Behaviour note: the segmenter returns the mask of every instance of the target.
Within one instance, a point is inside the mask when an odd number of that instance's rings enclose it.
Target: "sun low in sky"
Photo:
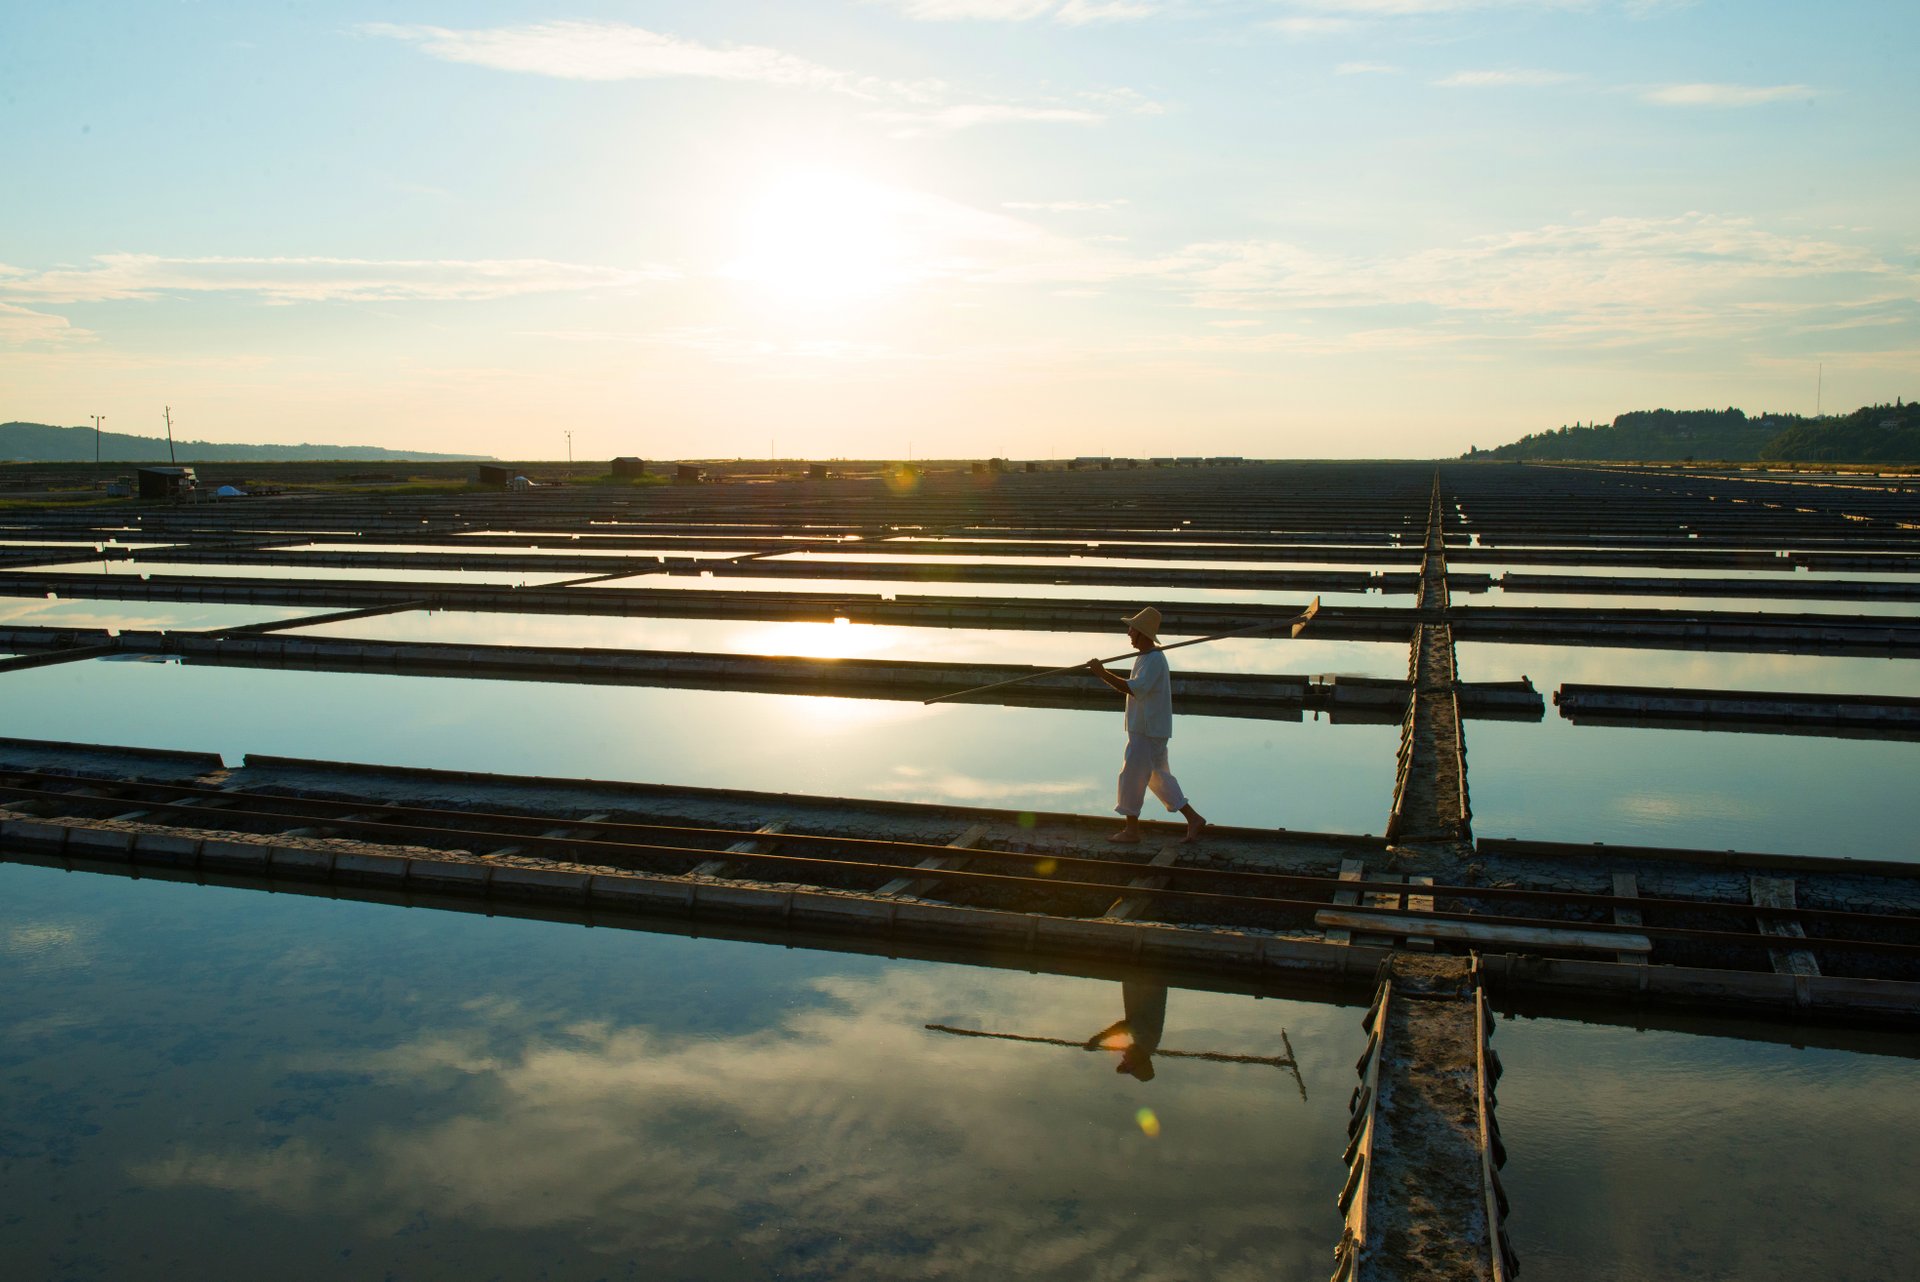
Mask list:
[[[91,4],[0,7],[0,147],[10,194],[0,229],[0,417],[159,435],[170,404],[177,434],[202,440],[354,443],[540,458],[613,456],[1012,457],[1199,452],[1288,457],[1448,455],[1557,425],[1661,406],[1812,412],[1920,394],[1920,173],[1913,160],[1920,8],[1869,0],[1814,6],[1705,0],[802,0],[783,5],[622,3]]]

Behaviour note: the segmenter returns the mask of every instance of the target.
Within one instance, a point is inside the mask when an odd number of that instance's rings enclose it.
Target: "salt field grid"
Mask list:
[[[1866,570],[1843,570],[1783,564],[1775,569],[1654,566],[1592,565],[1524,562],[1478,561],[1449,549],[1449,566],[1491,576],[1545,574],[1601,579],[1634,578],[1783,581],[1801,584],[1811,583],[1886,580],[1905,584],[1920,573],[1920,561],[1906,569]]]
[[[919,1277],[935,1239],[947,1263],[1040,1277],[1081,1275],[1143,1237],[1158,1257],[1215,1277],[1319,1277],[1339,1224],[1322,1166],[1344,1143],[1357,1008],[1169,987],[1164,1046],[1264,1061],[1218,1062],[1161,1054],[1150,1083],[1111,1071],[1112,1055],[1075,1046],[1121,1015],[1124,981],[963,967],[482,917],[0,866],[0,936],[15,982],[0,997],[17,1097],[36,1101],[10,1115],[10,1146],[46,1160],[8,1189],[16,1221],[2,1259],[89,1261],[115,1273],[175,1265],[199,1277],[334,1276],[343,1242],[359,1265],[412,1276],[539,1268],[571,1276],[644,1248],[664,1275],[762,1276],[826,1257],[849,1277]],[[1530,1271],[1632,1281],[1688,1276],[1892,1278],[1917,1245],[1903,1196],[1913,1183],[1911,1039],[1864,1032],[1837,1046],[1791,1045],[1764,1025],[1677,1030],[1526,1017],[1500,1021],[1505,1182]],[[117,1211],[76,1243],[66,1219],[112,1187]],[[676,1224],[697,1207],[732,1244],[724,1256]],[[198,1225],[217,1209],[223,1241],[217,1260],[200,1251]],[[1855,1194],[1807,1203],[1808,1178]],[[1750,1223],[1754,1205],[1777,1209],[1764,1233]],[[699,1174],[698,1198],[663,1171]]]
[[[1508,1210],[1494,1206],[1477,1150],[1420,1169],[1422,1196],[1456,1180],[1495,1213],[1423,1228],[1498,1256],[1508,1236],[1531,1274],[1759,1276],[1774,1259],[1805,1275],[1876,1277],[1915,1248],[1892,1194],[1809,1205],[1788,1156],[1827,1136],[1837,1182],[1851,1161],[1907,1183],[1887,1139],[1911,1121],[1886,1084],[1911,1058],[1911,881],[1882,867],[1920,861],[1920,734],[1888,726],[1569,720],[1551,702],[1560,685],[1858,696],[1892,717],[1920,693],[1920,611],[1897,601],[1461,591],[1481,569],[1402,561],[1074,555],[1126,525],[1229,547],[1276,509],[1311,542],[1541,526],[1581,578],[1843,581],[1836,576],[1578,565],[1596,532],[1627,548],[1680,548],[1695,498],[1650,492],[1626,503],[1607,476],[1458,466],[1285,466],[933,482],[913,496],[858,483],[661,487],[609,525],[592,494],[464,495],[362,509],[369,539],[428,515],[432,543],[322,539],[237,563],[16,569],[16,582],[87,581],[125,599],[0,597],[7,644],[39,667],[4,670],[0,783],[29,802],[9,829],[58,852],[0,866],[0,943],[33,981],[0,998],[32,1105],[5,1119],[25,1152],[62,1154],[51,1179],[0,1181],[27,1226],[23,1259],[66,1259],[58,1210],[110,1182],[117,1214],[94,1259],[171,1259],[202,1276],[346,1249],[371,1269],[459,1274],[518,1260],[571,1275],[645,1248],[667,1276],[1083,1274],[1146,1243],[1176,1276],[1323,1276],[1359,1205],[1379,1224],[1405,1158],[1366,1110],[1368,1064],[1418,1080],[1461,1046],[1363,1039],[1359,1011],[1379,963],[1433,965],[1526,1016],[1499,1020]],[[1107,844],[1123,740],[1118,695],[1056,690],[1053,703],[925,702],[885,683],[1038,671],[1126,650],[1120,616],[1149,603],[1169,610],[1165,641],[1286,621],[1319,597],[1303,635],[1231,637],[1180,650],[1172,767],[1214,828],[1185,849],[1176,816],[1133,853]],[[730,573],[561,574],[273,565],[279,554],[570,553],[568,531],[644,536],[648,526],[757,532],[718,559],[874,564],[886,578]],[[867,534],[1060,544],[1060,554],[781,552],[765,534],[804,520]],[[215,834],[231,830],[275,843],[266,874],[207,886],[138,862],[196,824]],[[1110,960],[1194,939],[1320,976],[1189,961],[1204,982],[1032,942],[1051,927],[1117,932]],[[1163,571],[1248,572],[1397,573],[1420,588],[1397,594],[1173,586]],[[1809,932],[1781,948],[1756,912],[1760,875],[1797,880]],[[401,912],[392,902],[455,905],[414,888],[481,864],[488,889],[463,912]],[[1153,1002],[1166,1011],[1151,1073],[1131,1073],[1122,1021]],[[674,912],[625,915],[592,897],[627,882],[665,887]],[[233,544],[218,516],[176,512],[182,554]],[[177,1223],[221,1213],[230,1246],[211,1270]],[[881,924],[792,934],[810,896]],[[1869,916],[1881,954],[1823,937],[1835,908]],[[1452,640],[1451,625],[1525,616],[1527,642]],[[966,566],[1034,568],[1062,583],[918,579]],[[1386,890],[1419,868],[1439,880],[1439,910]],[[653,818],[715,834],[713,847],[669,851]],[[822,667],[875,661],[874,688],[830,687]],[[367,888],[356,876],[405,850],[401,891]],[[138,879],[65,874],[115,868],[77,849],[130,850]],[[96,756],[129,777],[49,792]],[[1760,1116],[1782,1156],[1758,1172],[1744,1162]],[[188,1027],[195,1070],[130,1076],[129,1060],[177,1063]],[[1207,680],[1247,703],[1217,716],[1195,710]],[[829,844],[907,839],[905,864]],[[1646,920],[1578,899],[1620,885]],[[1813,500],[1767,520],[1847,525]],[[680,664],[593,670],[593,656],[627,653]],[[529,547],[459,544],[476,531],[518,531]],[[1559,554],[1507,563],[1515,574],[1560,574]],[[1120,888],[1074,901],[1102,863]],[[1686,1178],[1645,1174],[1681,1144]],[[1715,548],[1795,545],[1771,529]],[[1752,1207],[1791,1207],[1800,1220],[1755,1225]],[[890,600],[882,623],[832,614]],[[1749,876],[1724,850],[1768,852]],[[240,836],[204,846],[245,862]],[[1226,876],[1285,875],[1248,891]]]
[[[311,609],[196,602],[117,602],[109,600],[22,598],[0,596],[0,626],[18,626],[160,630],[183,629],[190,630],[229,628],[312,616]]]
[[[1899,739],[1809,738],[1736,725],[1705,728],[1573,723],[1551,711],[1542,723],[1476,722],[1468,730],[1475,834],[1480,837],[1716,850],[1724,849],[1920,863],[1920,788],[1920,742]]]
[[[1709,652],[1685,649],[1615,648],[1463,641],[1457,644],[1457,664],[1463,681],[1508,680],[1519,674],[1529,676],[1537,688],[1549,692],[1566,683],[1843,694],[1877,692],[1903,697],[1920,697],[1920,663],[1911,659],[1850,655]]]
[[[65,564],[32,568],[33,574],[145,578],[160,577],[231,577],[298,582],[357,581],[389,582],[401,577],[410,582],[455,584],[546,585],[580,577],[580,573],[472,570],[364,568],[325,566],[304,567],[263,563],[204,563],[114,560],[97,563]],[[0,570],[0,576],[19,571]]]
[[[1772,614],[1810,614],[1904,618],[1920,620],[1920,601],[1856,600],[1834,600],[1811,597],[1690,595],[1618,593],[1590,593],[1508,590],[1496,586],[1488,592],[1455,593],[1464,610],[1483,605],[1556,609],[1627,610],[1707,610]]]
[[[1110,813],[1122,746],[1117,713],[738,692],[241,668],[101,660],[45,669],[34,686],[9,697],[7,735],[32,739],[71,739],[78,724],[100,743],[215,753],[235,764],[249,754],[366,762],[386,766],[673,783],[890,801],[979,805],[1015,810]],[[1223,824],[1379,833],[1392,787],[1395,726],[1189,716],[1176,729],[1173,750],[1184,784]]]
[[[286,635],[357,637],[387,641],[621,648],[832,658],[874,658],[1031,664],[1048,668],[1086,661],[1097,650],[1104,658],[1116,649],[1112,639],[1093,634],[833,623],[483,614],[478,612],[412,611],[287,630]],[[1186,650],[1179,661],[1182,670],[1225,672],[1344,674],[1391,678],[1405,675],[1405,647],[1390,643],[1242,637]]]
[[[988,596],[1012,600],[1148,598],[1229,604],[1238,603],[1304,607],[1317,596],[1325,606],[1411,603],[1412,593],[1307,592],[1296,589],[1279,590],[1191,587],[1154,591],[1149,584],[989,583],[898,578],[850,579],[776,578],[737,574],[665,574],[606,580],[581,586],[586,589],[642,586],[685,590],[746,591],[773,593],[810,593],[845,596]]]
[[[108,1276],[331,1279],[339,1276],[599,1278],[630,1257],[659,1278],[1084,1278],[1144,1251],[1161,1277],[1318,1277],[1340,1228],[1325,1169],[1344,1143],[1354,1008],[1164,987],[1164,1049],[1151,1082],[1112,1071],[1116,1054],[1080,1046],[1124,1013],[1123,982],[482,917],[0,865],[0,943],[15,977],[0,995],[10,1083],[9,1151],[33,1179],[3,1179],[12,1223],[0,1251],[12,1277],[67,1276],[82,1265]],[[115,1210],[76,1239],[73,1207],[101,1203]],[[218,1223],[219,1251],[205,1249],[208,1221]]]
[[[731,554],[725,551],[680,549],[670,546],[599,548],[569,548],[561,536],[529,536],[529,542],[522,545],[463,545],[456,539],[432,543],[322,542],[284,546],[273,551],[298,554],[317,553],[372,553],[425,554],[455,552],[465,555],[564,555],[586,553],[642,559],[723,559]]]
[[[1418,565],[1404,561],[1328,561],[1273,558],[1197,560],[1182,558],[1177,561],[1153,557],[1153,548],[1144,545],[1126,557],[1106,554],[1016,555],[912,553],[884,553],[805,550],[781,553],[765,559],[786,562],[820,561],[886,565],[985,565],[1079,567],[1126,569],[1187,568],[1232,571],[1259,570],[1293,570],[1309,572],[1344,570],[1366,573],[1409,573]]]

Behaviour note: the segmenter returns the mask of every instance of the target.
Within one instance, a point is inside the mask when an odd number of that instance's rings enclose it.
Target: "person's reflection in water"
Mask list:
[[[1168,989],[1165,984],[1136,981],[1123,981],[1123,1018],[1089,1039],[1085,1044],[1088,1049],[1118,1049],[1122,1056],[1114,1071],[1128,1073],[1143,1082],[1152,1080],[1155,1074],[1151,1058],[1160,1045],[1164,1028]]]

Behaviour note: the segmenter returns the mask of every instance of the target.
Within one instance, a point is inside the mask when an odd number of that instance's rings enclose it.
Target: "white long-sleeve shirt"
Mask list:
[[[1130,690],[1126,701],[1125,724],[1129,733],[1165,738],[1171,737],[1171,679],[1168,661],[1158,649],[1140,653],[1126,682]]]

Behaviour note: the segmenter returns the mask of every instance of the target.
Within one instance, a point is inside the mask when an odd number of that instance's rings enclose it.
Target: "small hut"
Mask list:
[[[155,466],[138,469],[139,496],[143,499],[163,499],[184,497],[198,487],[194,468],[178,466]]]
[[[612,476],[617,479],[632,479],[646,476],[645,461],[639,457],[623,456],[614,458],[611,465]]]

